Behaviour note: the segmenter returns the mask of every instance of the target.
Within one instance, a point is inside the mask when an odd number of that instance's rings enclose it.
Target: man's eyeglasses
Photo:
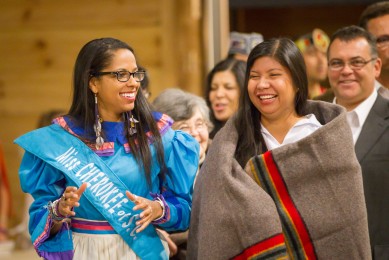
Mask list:
[[[334,71],[338,71],[342,70],[345,66],[346,63],[352,70],[358,70],[362,68],[368,63],[373,61],[377,59],[378,58],[371,58],[371,59],[366,61],[365,59],[361,58],[354,58],[349,61],[345,63],[344,61],[339,59],[335,59],[331,60],[328,64],[330,70]]]
[[[385,48],[389,46],[389,35],[383,35],[376,38],[376,44],[378,48]]]
[[[127,82],[130,78],[131,76],[138,82],[142,81],[144,79],[145,75],[145,71],[138,71],[134,72],[124,71],[116,71],[114,72],[97,72],[92,74],[92,76],[99,77],[97,76],[108,75],[116,75],[117,80],[120,82]]]

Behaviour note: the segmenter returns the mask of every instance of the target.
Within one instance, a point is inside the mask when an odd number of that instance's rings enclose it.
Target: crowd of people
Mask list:
[[[359,24],[339,28],[330,37],[318,27],[295,39],[281,37],[265,39],[258,33],[247,34],[232,32],[229,55],[216,64],[206,76],[204,98],[177,88],[166,89],[151,101],[147,68],[138,64],[135,50],[123,41],[113,38],[92,39],[82,47],[75,61],[73,77],[73,98],[69,111],[56,111],[48,115],[38,129],[22,135],[14,142],[25,150],[19,172],[21,189],[30,195],[28,228],[32,243],[38,255],[45,259],[372,259],[389,259],[389,121],[389,1],[369,5],[361,15]],[[0,176],[1,195],[0,246],[8,241],[9,193],[4,163],[1,159]]]

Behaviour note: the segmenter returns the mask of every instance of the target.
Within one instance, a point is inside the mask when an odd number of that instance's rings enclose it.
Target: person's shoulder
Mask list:
[[[378,99],[379,101],[377,102],[380,102],[387,105],[389,104],[389,99],[379,94],[378,93],[376,103],[377,101]]]
[[[321,100],[307,100],[306,104],[306,108],[310,109],[314,108],[322,110],[331,110],[331,111],[335,110],[341,112],[346,111],[345,108],[339,105],[334,103]]]
[[[379,86],[378,90],[378,94],[380,95],[386,99],[388,99],[389,101],[389,89],[381,85],[382,86]]]
[[[153,110],[152,115],[157,125],[157,127],[160,133],[163,134],[167,132],[171,127],[174,121],[167,115],[159,112],[154,111]]]
[[[339,105],[323,101],[317,100],[308,100],[304,109],[303,114],[304,115],[310,114],[314,114],[315,116],[322,125],[326,124],[339,116],[343,114],[345,116],[346,112],[345,108]]]
[[[374,110],[377,114],[381,115],[387,120],[389,120],[389,99],[387,99],[379,95],[377,95],[377,98],[373,105],[372,110]]]

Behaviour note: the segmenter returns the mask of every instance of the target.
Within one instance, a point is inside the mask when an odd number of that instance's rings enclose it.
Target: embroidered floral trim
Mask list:
[[[102,146],[98,149],[96,149],[96,144],[82,138],[72,130],[66,121],[64,117],[58,117],[53,120],[53,123],[57,124],[63,128],[71,134],[75,136],[84,142],[88,147],[94,151],[100,156],[112,156],[114,153],[115,147],[114,149],[115,143],[113,142],[104,142]],[[157,126],[161,135],[163,135],[166,133],[173,123],[173,120],[168,116],[164,114],[157,113],[153,113],[156,120]],[[149,130],[146,134],[149,140],[149,144],[153,144],[153,138],[152,134]],[[131,153],[130,147],[128,143],[123,144],[126,153]],[[135,140],[135,144],[138,144],[137,140]]]
[[[156,225],[159,225],[168,222],[170,219],[170,208],[163,196],[163,195],[155,193],[150,193],[150,194],[154,199],[154,200],[159,202],[162,206],[163,210],[162,216],[159,218],[151,222],[152,223]]]

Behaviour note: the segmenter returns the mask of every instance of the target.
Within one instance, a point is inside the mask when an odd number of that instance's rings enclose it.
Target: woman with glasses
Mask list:
[[[206,152],[209,145],[209,133],[213,127],[209,117],[209,109],[204,99],[195,95],[176,88],[172,88],[165,90],[156,97],[152,104],[154,109],[170,116],[174,121],[172,128],[178,130],[185,132],[193,136],[198,141],[200,146],[199,161],[199,166],[200,168],[205,159]],[[175,232],[169,236],[175,244],[173,247],[177,248],[177,252],[174,257],[174,259],[186,259],[186,251],[188,235],[188,231],[184,232]]]
[[[203,98],[179,89],[172,88],[165,90],[156,97],[152,104],[154,109],[170,116],[174,121],[172,128],[176,130],[181,130],[193,136],[200,144],[200,166],[204,160],[209,143],[209,134],[213,128],[209,115],[209,110]]]
[[[193,183],[198,165],[198,142],[187,133],[172,130],[170,118],[163,114],[151,112],[147,101],[140,90],[140,83],[144,77],[144,72],[138,68],[133,49],[122,41],[111,38],[102,38],[88,42],[81,50],[77,58],[74,71],[74,89],[73,102],[67,115],[55,119],[52,125],[26,134],[14,141],[26,150],[19,172],[22,189],[32,195],[35,199],[30,209],[30,231],[33,243],[39,256],[49,259],[168,259],[169,251],[166,242],[155,228],[157,226],[169,231],[188,229],[191,207],[191,198]]]
[[[347,122],[345,110],[338,105],[316,101],[307,101],[308,84],[304,60],[298,48],[291,40],[284,38],[275,38],[260,43],[249,54],[245,79],[245,87],[240,100],[240,106],[236,116],[230,119],[213,140],[205,161],[198,175],[194,191],[192,215],[189,233],[188,248],[188,259],[370,259],[369,239],[367,227],[367,218],[362,181],[361,170],[355,154],[351,132]]]

